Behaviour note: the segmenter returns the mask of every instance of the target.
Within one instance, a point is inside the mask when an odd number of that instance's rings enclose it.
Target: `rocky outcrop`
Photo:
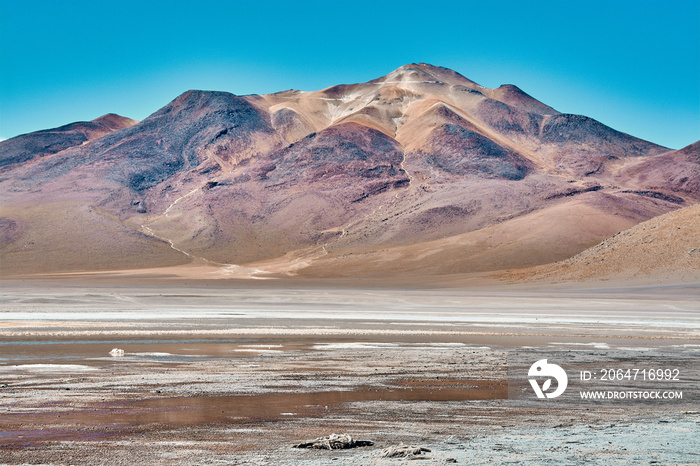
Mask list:
[[[370,446],[374,445],[374,442],[366,440],[356,440],[348,434],[342,433],[334,433],[327,436],[308,441],[295,444],[291,447],[296,448],[320,449],[331,450],[348,449],[360,447]]]

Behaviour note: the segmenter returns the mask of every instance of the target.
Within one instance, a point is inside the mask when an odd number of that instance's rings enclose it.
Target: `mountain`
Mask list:
[[[514,281],[534,281],[539,280],[559,282],[574,281],[578,282],[615,280],[621,278],[655,282],[671,280],[678,282],[698,282],[700,278],[700,203],[662,215],[644,222],[609,238],[569,259],[553,264],[548,264],[499,274],[499,278]]]
[[[674,151],[617,131],[587,117],[560,113],[510,84],[488,89],[447,68],[412,63],[367,83],[335,86],[312,93],[292,90],[266,95],[237,96],[224,92],[188,91],[138,124],[124,124],[92,139],[72,126],[37,132],[0,142],[0,182],[3,201],[0,211],[0,274],[13,274],[154,267],[194,263],[237,274],[268,276],[381,276],[461,273],[531,266],[569,258],[618,232],[659,215],[699,202],[699,144]],[[56,143],[39,143],[48,132]],[[76,144],[76,131],[86,138]]]
[[[129,127],[139,123],[137,121],[114,114],[108,114],[91,121],[73,123],[61,127],[18,136],[9,140],[0,142],[0,170],[34,159],[36,157],[43,157],[57,153],[69,148],[80,145],[99,138],[114,131]]]

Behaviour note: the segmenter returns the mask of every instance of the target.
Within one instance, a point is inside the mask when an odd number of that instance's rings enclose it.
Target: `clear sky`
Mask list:
[[[0,137],[9,138],[19,134],[93,118],[112,112],[141,120],[188,89],[225,90],[236,94],[265,93],[288,89],[315,90],[336,84],[362,82],[379,77],[406,63],[425,62],[448,67],[489,88],[510,82],[559,111],[587,115],[619,130],[676,149],[700,140],[700,0],[598,0],[400,1],[297,1],[121,0],[117,2],[64,0],[0,0]]]

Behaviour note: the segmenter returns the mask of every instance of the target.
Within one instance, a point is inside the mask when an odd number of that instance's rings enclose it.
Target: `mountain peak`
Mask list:
[[[130,118],[124,117],[114,113],[109,113],[95,119],[91,120],[91,122],[105,128],[113,131],[124,128],[132,126],[140,122]]]
[[[411,63],[402,66],[376,81],[419,84],[453,84],[473,86],[478,86],[477,84],[455,71],[445,67],[437,66],[426,63]]]
[[[518,107],[534,113],[549,115],[556,115],[560,113],[556,110],[544,104],[523,91],[517,86],[510,84],[504,84],[493,90],[494,97],[503,102],[514,107]]]

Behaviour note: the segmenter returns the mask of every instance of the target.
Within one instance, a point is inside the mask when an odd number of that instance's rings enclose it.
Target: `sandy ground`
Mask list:
[[[381,458],[382,449],[401,442],[426,447],[432,451],[421,456],[425,464],[555,463],[560,464],[697,464],[700,460],[697,438],[700,433],[700,310],[697,285],[587,289],[538,290],[490,287],[479,291],[411,286],[352,286],[342,282],[224,281],[64,277],[60,279],[3,280],[0,320],[0,464],[412,464],[408,459]],[[579,369],[677,367],[681,380],[657,387],[683,391],[683,400],[584,402],[574,396],[583,383],[572,378]],[[567,395],[555,400],[537,400],[514,374],[542,356],[572,367]],[[291,444],[340,431],[375,442],[374,446],[342,451],[299,450]],[[627,381],[606,388],[645,389],[645,384]],[[113,347],[125,350],[122,357],[109,356]]]

